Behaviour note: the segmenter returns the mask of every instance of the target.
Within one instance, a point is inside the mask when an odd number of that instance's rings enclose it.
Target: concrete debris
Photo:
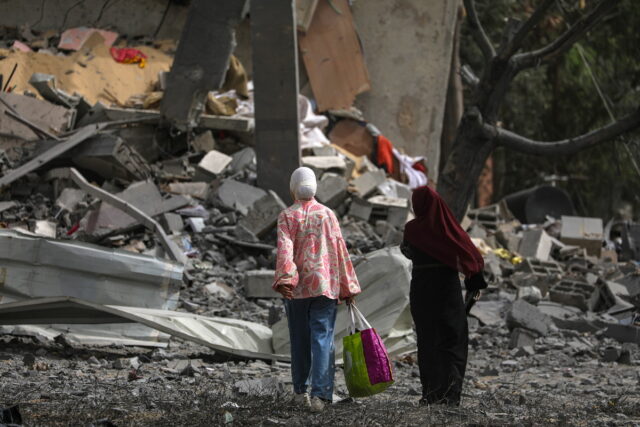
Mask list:
[[[507,315],[507,326],[512,329],[519,328],[525,329],[536,333],[541,336],[547,335],[553,328],[553,324],[551,318],[543,313],[534,306],[523,300],[516,300],[512,305]]]
[[[290,3],[256,4],[251,17],[256,44],[251,66],[260,82],[256,94],[240,62],[250,58],[234,45],[235,22],[247,12],[240,2],[224,6],[195,0],[188,19],[195,26],[185,29],[170,72],[171,56],[152,48],[146,38],[140,51],[149,52],[146,68],[103,70],[97,92],[84,83],[70,85],[68,78],[94,66],[98,48],[113,62],[97,29],[78,31],[71,39],[23,27],[14,37],[33,52],[9,52],[5,64],[23,57],[72,60],[80,68],[42,69],[51,75],[32,75],[33,86],[0,93],[0,188],[0,340],[2,347],[0,377],[14,385],[14,369],[18,361],[20,381],[58,386],[58,358],[76,354],[75,346],[109,346],[110,357],[99,352],[69,361],[97,376],[113,368],[133,386],[170,380],[186,384],[214,377],[227,387],[228,399],[279,394],[288,389],[289,366],[274,361],[288,361],[289,341],[282,299],[271,287],[274,278],[277,217],[289,201],[288,182],[291,170],[301,164],[311,167],[318,176],[317,200],[335,211],[363,289],[356,303],[381,335],[405,384],[416,380],[414,335],[409,306],[410,262],[398,252],[406,222],[412,218],[408,180],[402,172],[387,174],[377,161],[372,124],[355,108],[316,114],[314,101],[298,96],[296,56],[300,51],[291,34],[260,29],[291,28]],[[570,197],[557,187],[543,186],[515,193],[495,204],[469,210],[462,223],[483,255],[489,287],[469,313],[470,342],[475,354],[469,365],[473,387],[503,399],[491,383],[512,372],[529,376],[523,383],[547,392],[548,383],[556,377],[589,387],[590,395],[603,397],[597,375],[576,375],[577,369],[619,364],[637,367],[640,335],[640,225],[627,220],[611,222],[603,229],[601,219],[576,217]],[[339,306],[336,327],[336,355],[339,362],[347,322],[344,305]],[[288,46],[276,62],[268,46],[280,39]],[[3,349],[8,342],[29,344],[19,357]],[[540,370],[560,363],[573,368],[545,377]],[[36,382],[32,377],[55,367],[56,380]],[[208,99],[212,101],[226,116],[203,114]],[[398,381],[395,388],[406,395],[421,392]],[[335,18],[348,2],[340,0],[326,15]],[[212,38],[203,34],[222,36],[213,51],[202,48]],[[196,10],[216,11],[215,21],[195,14]],[[149,88],[128,93],[128,81]],[[26,84],[33,71],[21,72],[20,85]],[[130,354],[143,347],[157,347],[153,352]],[[239,25],[237,42],[249,37]],[[66,55],[56,49],[58,44],[74,51]],[[235,406],[225,404],[228,416]]]
[[[598,218],[584,218],[580,217],[562,216],[562,227],[560,235],[561,241],[567,244],[579,246],[585,248],[588,254],[599,258],[602,247],[602,243],[604,239],[603,226],[602,219]]]
[[[232,161],[233,158],[215,150],[210,150],[198,164],[196,171],[195,179],[202,178],[206,180],[210,180],[219,176]]]

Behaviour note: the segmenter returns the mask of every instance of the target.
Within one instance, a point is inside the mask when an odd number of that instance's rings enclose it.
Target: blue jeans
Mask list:
[[[285,300],[285,309],[287,314],[291,346],[291,366],[293,387],[295,393],[306,393],[311,382],[310,395],[331,401],[333,396],[334,375],[335,371],[334,362],[334,329],[337,310],[337,301],[323,296],[309,298]]]

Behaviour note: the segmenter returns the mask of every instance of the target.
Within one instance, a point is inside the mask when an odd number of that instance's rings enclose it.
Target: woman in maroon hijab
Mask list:
[[[402,252],[413,261],[413,267],[410,294],[410,303],[417,334],[418,360],[422,390],[421,404],[436,404],[459,405],[461,392],[467,361],[468,333],[465,307],[462,298],[459,273],[464,274],[467,292],[487,288],[482,272],[484,267],[483,258],[471,241],[468,235],[460,226],[446,204],[436,192],[426,186],[414,190],[412,197],[413,208],[416,218],[406,224]]]

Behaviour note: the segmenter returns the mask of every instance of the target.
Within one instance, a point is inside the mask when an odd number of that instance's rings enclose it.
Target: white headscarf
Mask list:
[[[290,183],[290,189],[293,193],[296,200],[303,199],[310,199],[315,195],[317,187],[316,177],[313,171],[307,167],[300,167],[292,173]]]

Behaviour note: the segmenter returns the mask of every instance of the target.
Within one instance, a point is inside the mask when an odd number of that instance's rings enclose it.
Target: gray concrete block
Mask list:
[[[550,288],[549,295],[551,301],[563,304],[577,307],[584,311],[593,311],[598,301],[600,293],[598,288],[595,286],[586,282],[570,280],[564,279]]]
[[[371,215],[372,211],[372,204],[364,200],[357,197],[353,197],[348,214],[350,216],[354,218],[360,219],[364,221],[368,221]]]
[[[550,317],[542,313],[539,309],[523,300],[516,300],[512,305],[507,316],[507,325],[510,329],[521,328],[534,332],[542,336],[546,335],[554,328],[553,323]]]
[[[276,225],[279,213],[287,207],[274,191],[269,191],[266,195],[256,201],[250,209],[247,215],[238,222],[243,226],[258,237],[261,237]]]
[[[232,160],[229,166],[229,169],[234,172],[239,172],[247,168],[255,170],[255,166],[256,154],[254,149],[250,147],[246,147],[241,150],[235,153],[231,156]]]
[[[606,362],[616,362],[620,358],[621,352],[619,348],[610,346],[604,349],[602,360]]]
[[[275,271],[271,270],[252,270],[246,272],[244,277],[243,284],[245,292],[245,296],[248,298],[278,298],[282,296],[273,290],[272,287],[275,275]]]
[[[522,262],[516,267],[516,271],[545,275],[563,275],[564,273],[563,269],[561,268],[559,264],[553,261],[541,261],[534,258],[524,258],[523,262]]]
[[[346,179],[336,174],[326,173],[318,183],[316,194],[316,199],[321,203],[331,208],[336,208],[346,199],[348,183]]]
[[[238,181],[228,179],[223,181],[223,182],[217,190],[216,195],[223,206],[229,209],[234,209],[246,216],[250,207],[258,200],[267,194],[264,190]]]
[[[604,236],[602,219],[598,218],[590,218],[566,216],[561,216],[562,224],[560,236],[560,240],[564,243],[582,247],[586,249],[588,254],[594,256],[600,256]]]
[[[196,174],[194,178],[196,180],[201,180],[202,178],[210,180],[215,178],[221,174],[232,161],[232,157],[218,151],[212,150],[205,155],[199,163],[196,169]]]
[[[337,156],[308,156],[302,157],[302,165],[311,168],[319,179],[326,173],[335,173],[344,176],[346,171],[346,163],[343,157]]]
[[[385,182],[386,178],[386,173],[382,170],[375,171],[369,171],[364,173],[350,183],[354,186],[357,193],[362,197],[368,196],[371,193],[380,185]]]
[[[509,343],[509,348],[512,349],[517,348],[521,348],[526,346],[533,347],[535,343],[536,336],[531,332],[525,329],[520,328],[516,328],[512,330]]]
[[[173,233],[178,233],[182,232],[184,228],[184,224],[181,216],[177,214],[173,213],[164,213],[160,218],[160,223],[165,231],[170,234]]]
[[[523,237],[520,243],[519,250],[518,252],[524,257],[534,258],[543,261],[548,261],[551,253],[553,243],[551,238],[543,229],[538,229],[536,230],[528,230],[523,233]]]
[[[640,345],[640,327],[633,325],[609,324],[606,329],[604,333],[605,336],[612,338],[624,343],[634,343]]]
[[[234,389],[236,393],[251,396],[260,396],[281,395],[284,391],[284,385],[278,378],[272,377],[265,377],[267,378],[250,379],[246,379],[238,381],[234,384]]]

